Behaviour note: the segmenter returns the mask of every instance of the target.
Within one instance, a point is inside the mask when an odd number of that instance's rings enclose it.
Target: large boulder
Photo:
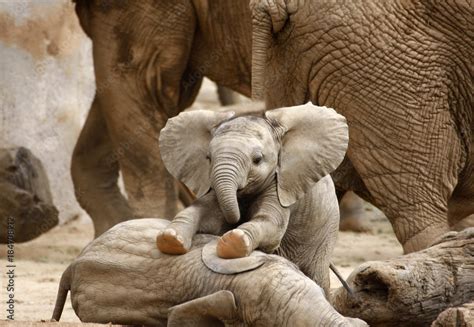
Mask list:
[[[58,224],[58,211],[54,205],[50,190],[48,179],[42,164],[28,149],[21,147],[20,148],[0,149],[0,243],[24,242],[32,239],[42,234]]]

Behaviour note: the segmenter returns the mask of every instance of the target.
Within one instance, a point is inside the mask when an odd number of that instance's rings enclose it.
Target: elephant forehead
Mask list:
[[[242,158],[246,158],[248,156],[261,150],[263,146],[261,141],[253,136],[249,135],[242,137],[242,132],[237,135],[231,132],[230,133],[226,133],[212,139],[209,147],[209,151],[213,156],[215,155],[232,153]]]
[[[238,117],[222,124],[215,130],[214,135],[215,136],[226,134],[232,134],[251,137],[255,137],[259,139],[263,139],[266,136],[270,135],[270,131],[264,119],[257,117]]]

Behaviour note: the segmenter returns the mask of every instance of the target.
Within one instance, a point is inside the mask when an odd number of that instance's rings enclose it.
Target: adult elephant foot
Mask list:
[[[415,235],[402,244],[405,254],[414,252],[423,249],[427,248],[432,245],[434,241],[444,234],[448,232],[449,230],[447,223],[441,223],[432,225],[423,230],[419,232]]]
[[[472,162],[464,174],[468,176],[457,185],[448,203],[448,222],[451,230],[456,231],[460,231],[469,227],[474,227],[474,164]],[[473,143],[470,148],[474,148]],[[474,154],[470,156],[474,158]],[[474,152],[474,150],[470,151]]]
[[[474,214],[463,219],[454,225],[450,226],[450,229],[453,231],[461,231],[465,229],[470,227],[474,227]]]
[[[364,216],[355,215],[343,216],[341,214],[341,221],[339,224],[339,230],[345,232],[365,233],[369,233],[372,232],[372,229]]]
[[[357,233],[371,233],[372,229],[368,223],[368,219],[364,216],[355,215],[343,216],[341,214],[341,218],[339,228],[340,231],[349,231]]]
[[[365,215],[364,206],[364,201],[353,192],[348,190],[343,196],[340,202],[340,218],[339,231],[349,231],[361,233],[362,232],[371,232],[372,230],[369,223],[367,215]]]

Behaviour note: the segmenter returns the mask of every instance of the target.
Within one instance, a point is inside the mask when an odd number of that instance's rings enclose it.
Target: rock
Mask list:
[[[470,327],[474,326],[474,302],[471,302],[459,307],[451,308],[447,309],[441,313],[431,326],[434,327]]]
[[[25,242],[30,240],[44,233],[58,224],[58,211],[54,205],[50,190],[48,179],[42,164],[28,149],[21,147],[20,148],[0,149],[0,243]]]

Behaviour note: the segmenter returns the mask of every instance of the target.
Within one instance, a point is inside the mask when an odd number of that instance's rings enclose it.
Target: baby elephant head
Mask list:
[[[169,120],[160,135],[160,148],[163,161],[167,169],[173,176],[182,181],[199,197],[205,194],[212,187],[215,191],[223,214],[229,223],[238,223],[240,216],[237,195],[255,194],[268,187],[276,177],[278,197],[282,206],[289,206],[306,193],[317,181],[337,168],[343,159],[348,145],[348,128],[344,117],[338,114],[332,109],[308,103],[304,105],[277,109],[265,112],[265,117],[244,116],[236,118],[232,112],[216,112],[204,110],[185,112]]]

